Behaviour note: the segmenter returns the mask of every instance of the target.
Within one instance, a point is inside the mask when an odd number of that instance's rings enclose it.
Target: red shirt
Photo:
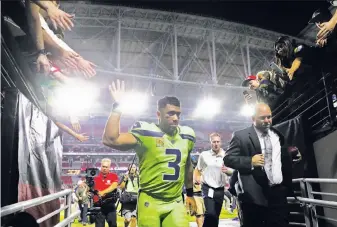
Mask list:
[[[118,182],[118,176],[114,173],[109,173],[104,177],[101,171],[100,174],[94,178],[94,180],[95,184],[94,189],[98,191],[102,191],[106,189],[112,185],[113,183]],[[96,195],[94,195],[93,198],[94,203],[98,202],[99,201],[99,197]]]
[[[96,177],[94,178],[95,184],[95,189],[98,191],[102,191],[106,189],[111,185],[116,182],[118,182],[118,178],[117,174],[113,173],[109,173],[104,177],[101,171],[100,174]]]
[[[95,185],[94,188],[95,190],[102,191],[106,189],[112,185],[113,183],[118,182],[118,178],[117,174],[113,173],[109,173],[104,177],[101,171],[100,174],[94,178]]]

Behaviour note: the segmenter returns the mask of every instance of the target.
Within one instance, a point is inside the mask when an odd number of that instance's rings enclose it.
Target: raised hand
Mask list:
[[[124,81],[117,80],[116,83],[114,82],[109,86],[109,90],[114,102],[121,102],[122,100],[125,96],[125,85]]]

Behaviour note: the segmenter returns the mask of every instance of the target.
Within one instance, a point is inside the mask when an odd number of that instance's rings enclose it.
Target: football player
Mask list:
[[[193,168],[190,158],[190,154],[194,146],[195,140],[195,133],[190,127],[178,125],[181,113],[180,102],[176,97],[165,97],[159,100],[157,112],[158,124],[139,121],[134,124],[130,132],[126,133],[120,132],[120,119],[122,112],[120,103],[125,97],[125,86],[124,81],[118,81],[109,87],[111,95],[114,101],[113,107],[105,127],[103,138],[104,145],[120,150],[136,149],[135,150],[139,160],[140,182],[140,189],[137,207],[137,222],[139,227],[189,227],[186,209],[183,203],[182,192],[183,185],[185,184],[187,194],[186,203],[190,210],[195,211],[196,207],[195,201],[193,197]]]

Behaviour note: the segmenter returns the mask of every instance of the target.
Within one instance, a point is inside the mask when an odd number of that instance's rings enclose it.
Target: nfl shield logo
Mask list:
[[[164,142],[162,138],[157,138],[156,141],[156,147],[163,147],[164,146]]]

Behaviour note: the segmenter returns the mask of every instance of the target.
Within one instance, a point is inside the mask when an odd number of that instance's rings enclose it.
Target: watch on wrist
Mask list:
[[[44,49],[42,49],[38,51],[38,55],[41,55],[39,54],[43,55],[47,55],[47,51]]]

